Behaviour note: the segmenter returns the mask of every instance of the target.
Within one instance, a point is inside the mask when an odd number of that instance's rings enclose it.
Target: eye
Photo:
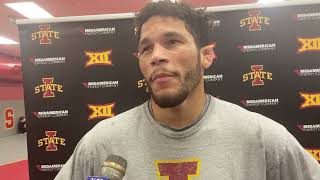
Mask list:
[[[169,40],[169,44],[174,44],[178,43],[178,41],[173,39],[171,40]]]
[[[139,53],[140,54],[142,55],[143,54],[146,52],[148,52],[151,48],[151,46],[146,46],[142,48]]]
[[[172,45],[174,45],[180,42],[180,41],[172,39],[173,40],[169,40],[169,44]]]

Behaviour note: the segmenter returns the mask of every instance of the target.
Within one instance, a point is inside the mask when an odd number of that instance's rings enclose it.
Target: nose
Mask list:
[[[166,53],[166,49],[160,44],[155,44],[153,48],[151,60],[151,64],[154,65],[159,65],[159,64],[167,62],[168,58],[167,60]]]

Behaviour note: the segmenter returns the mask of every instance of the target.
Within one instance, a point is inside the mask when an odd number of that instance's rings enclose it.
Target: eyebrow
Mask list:
[[[162,35],[163,36],[166,38],[176,37],[180,38],[185,39],[182,35],[176,32],[172,31],[171,32],[167,32]],[[140,47],[141,45],[149,43],[151,40],[148,38],[144,38],[139,42],[138,46]]]
[[[176,32],[166,32],[164,35],[164,37],[168,38],[173,37],[177,37],[182,38],[182,35]]]
[[[151,41],[150,40],[149,38],[145,38],[143,39],[139,42],[138,47],[139,47],[144,44],[146,44]]]

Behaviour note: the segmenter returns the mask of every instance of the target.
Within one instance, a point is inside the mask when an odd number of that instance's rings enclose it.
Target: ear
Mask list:
[[[214,46],[215,46],[214,44],[210,44],[210,45],[205,46],[200,49],[201,59],[201,64],[204,69],[206,69],[210,67],[213,62],[214,58],[215,58],[215,54],[213,50]]]

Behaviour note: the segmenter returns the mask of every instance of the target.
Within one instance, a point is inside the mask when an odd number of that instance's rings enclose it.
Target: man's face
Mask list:
[[[152,98],[157,105],[163,108],[174,107],[182,103],[199,83],[201,78],[200,56],[193,37],[190,32],[186,28],[184,22],[176,18],[170,17],[154,16],[147,20],[143,25],[141,31],[141,36],[139,44],[139,63],[140,69],[146,80],[149,86]]]

